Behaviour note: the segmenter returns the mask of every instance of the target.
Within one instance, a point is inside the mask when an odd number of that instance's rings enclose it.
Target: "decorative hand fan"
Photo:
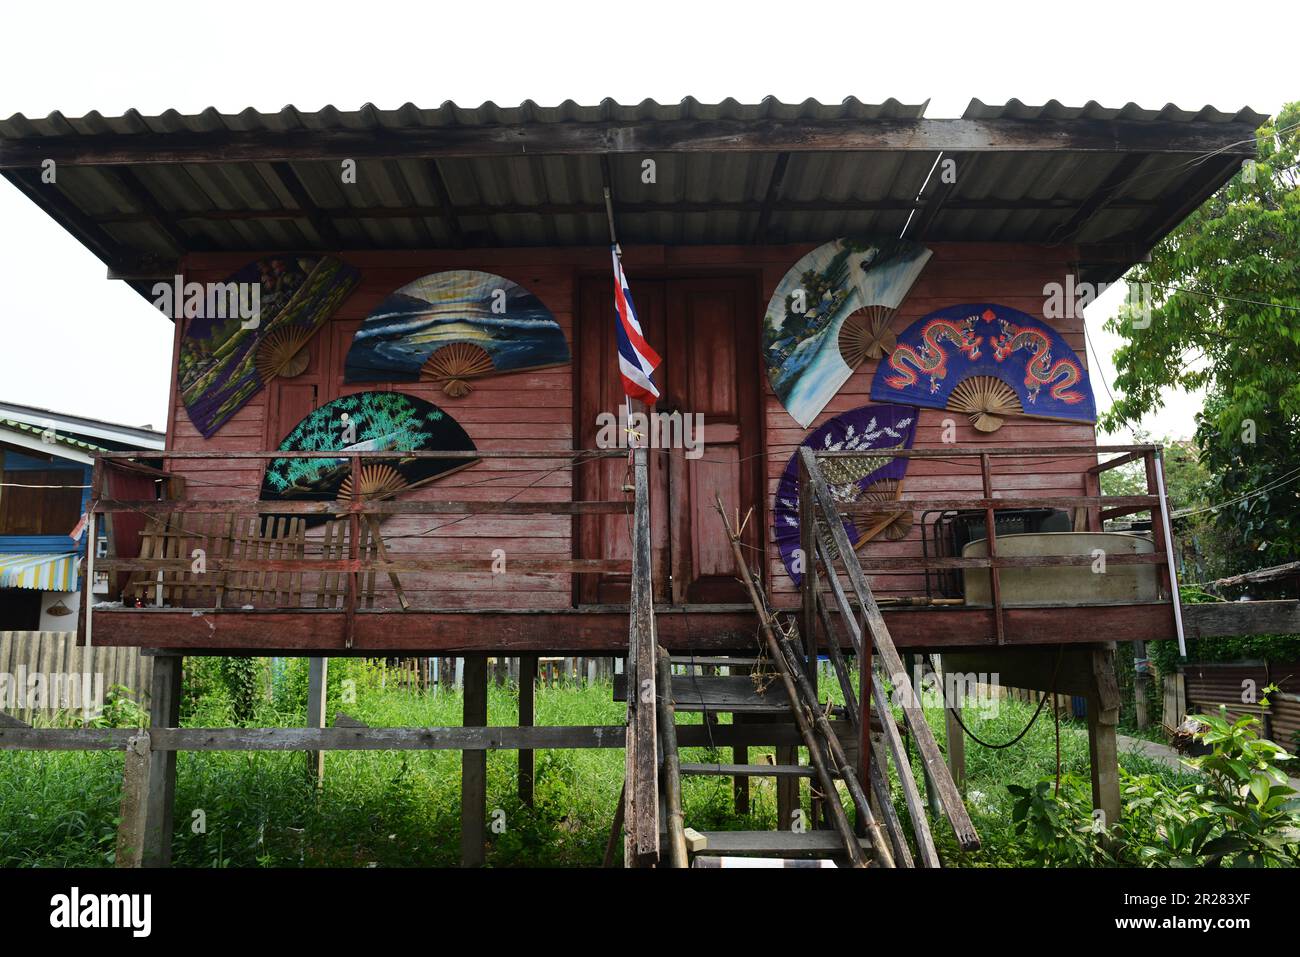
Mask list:
[[[436,273],[417,280],[393,292],[367,317],[356,334],[345,361],[345,382],[436,381],[446,394],[457,399],[469,393],[471,379],[496,372],[510,372],[569,363],[570,352],[563,333],[550,311],[532,294],[511,280],[485,272],[461,270]]]
[[[360,273],[333,257],[286,257],[253,261],[225,280],[241,290],[254,283],[259,283],[259,323],[253,328],[243,328],[245,320],[237,315],[226,318],[207,316],[192,319],[181,342],[178,377],[179,393],[195,428],[208,439],[273,377],[294,377],[304,371],[310,358],[305,346],[357,283]]]
[[[823,460],[822,467],[837,503],[848,504],[898,499],[909,458],[890,454],[892,450],[912,448],[918,412],[912,408],[892,405],[862,406],[832,418],[808,435],[801,445],[820,451],[863,451],[861,456]],[[774,514],[774,538],[788,573],[797,586],[801,584],[802,572],[796,569],[796,552],[800,547],[798,465],[797,454],[792,456],[778,484]],[[845,520],[844,528],[855,548],[878,536],[897,541],[906,535],[912,524],[911,512],[870,513],[861,520]],[[806,557],[801,566],[807,568],[810,561]]]
[[[927,248],[909,241],[893,239],[863,241],[840,239],[825,243],[799,260],[778,285],[768,305],[763,330],[763,355],[771,385],[788,412],[806,429],[865,358],[878,358],[894,346],[888,323],[932,254]]]
[[[899,337],[892,356],[877,369],[871,391],[872,400],[905,402],[920,406],[947,409],[967,415],[977,431],[995,432],[1008,414],[1090,423],[1095,421],[1095,406],[1087,372],[1078,356],[1055,330],[1030,315],[997,304],[963,304],[933,312],[909,326]]]
[[[423,399],[399,393],[370,391],[341,397],[311,412],[280,442],[280,451],[472,451],[476,448],[463,428],[447,413]],[[346,459],[273,459],[266,468],[261,490],[262,500],[301,501],[350,500],[358,489],[365,498],[384,498],[471,465],[476,459],[401,458],[364,460],[355,482]],[[324,521],[324,516],[307,516],[308,525]]]

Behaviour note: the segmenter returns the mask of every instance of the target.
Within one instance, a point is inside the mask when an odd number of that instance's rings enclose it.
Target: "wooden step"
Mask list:
[[[708,844],[703,852],[711,856],[744,856],[790,858],[824,858],[845,856],[844,844],[834,830],[811,830],[801,833],[786,831],[701,831]],[[859,840],[863,849],[870,855],[870,842]]]
[[[754,657],[682,656],[671,656],[672,665],[699,666],[749,667],[757,664],[761,660]]]
[[[806,765],[731,764],[681,763],[679,772],[684,776],[739,776],[787,778],[795,777],[800,778],[813,777],[814,769]]]
[[[834,860],[827,858],[793,859],[735,855],[727,856],[712,856],[705,853],[694,857],[691,863],[691,867],[706,869],[729,869],[780,868],[815,869],[837,868],[839,866]]]
[[[769,685],[764,694],[759,694],[750,676],[707,676],[673,675],[671,692],[675,712],[696,712],[701,711],[741,713],[790,713],[789,701],[782,683],[778,681]],[[627,675],[616,675],[614,683],[614,700],[626,700]]]

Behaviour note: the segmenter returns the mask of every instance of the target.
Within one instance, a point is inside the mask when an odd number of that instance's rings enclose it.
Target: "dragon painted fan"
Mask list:
[[[898,499],[907,469],[908,457],[890,453],[913,447],[918,410],[894,405],[863,406],[834,417],[808,435],[801,445],[817,451],[858,452],[862,455],[824,459],[820,463],[836,502],[847,506]],[[774,514],[774,539],[788,573],[797,586],[808,561],[800,558],[798,452],[791,458],[778,484]],[[855,549],[878,536],[893,541],[905,536],[913,523],[910,511],[902,510],[869,513],[844,522],[845,530]]]
[[[360,273],[334,257],[274,257],[252,262],[220,284],[210,284],[213,290],[234,290],[241,307],[252,304],[252,289],[257,289],[257,317],[241,315],[242,309],[204,309],[205,314],[192,319],[181,341],[178,365],[178,393],[196,429],[207,439],[220,429],[235,413],[275,377],[289,378],[305,372],[310,356],[306,346],[356,284]]]
[[[780,281],[768,305],[763,328],[763,357],[774,391],[788,412],[806,429],[860,364],[868,358],[877,359],[894,347],[889,322],[932,254],[928,248],[909,241],[896,239],[864,241],[841,239],[823,244],[799,260]]]
[[[443,410],[421,398],[393,392],[363,392],[341,397],[311,412],[280,442],[280,451],[395,451],[393,459],[364,458],[358,476],[352,476],[348,458],[279,458],[271,461],[264,474],[260,496],[263,500],[306,501],[350,500],[355,495],[381,499],[426,483],[474,463],[476,458],[408,457],[399,453],[415,451],[473,452],[476,448],[463,428]],[[307,516],[308,524],[324,521],[324,516]]]
[[[345,382],[433,381],[451,398],[461,398],[471,391],[470,381],[489,374],[535,369],[570,362],[570,352],[563,332],[547,307],[527,289],[501,276],[479,271],[459,270],[431,274],[408,284],[387,297],[365,320],[356,334],[345,361]]]
[[[1059,333],[1040,320],[1009,307],[993,304],[963,304],[930,313],[901,332],[888,362],[882,362],[876,372],[871,391],[872,400],[904,402],[919,406],[947,409],[967,416],[974,428],[984,433],[998,430],[1007,416],[1016,415],[1091,423],[1095,421],[1095,405],[1085,365]]]

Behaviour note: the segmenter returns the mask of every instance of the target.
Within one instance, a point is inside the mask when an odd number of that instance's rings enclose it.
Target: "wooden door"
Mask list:
[[[755,509],[745,528],[746,557],[762,571],[762,449],[761,392],[758,378],[756,338],[759,328],[753,281],[745,277],[677,280],[668,283],[666,302],[667,326],[660,410],[695,415],[702,424],[702,444],[693,451],[674,447],[666,457],[669,468],[667,509],[670,515],[671,595],[673,603],[718,603],[747,601],[745,588],[737,579],[733,553],[715,506],[718,498],[731,517]]]
[[[651,451],[652,559],[656,600],[677,604],[738,602],[746,600],[714,502],[716,493],[730,513],[755,508],[744,535],[750,561],[762,569],[761,408],[756,339],[759,327],[753,281],[745,276],[634,281],[633,294],[648,341],[659,350],[664,361],[655,376],[662,397],[655,411],[703,421],[703,428],[677,432],[674,438],[691,438],[694,451],[672,442]],[[599,411],[615,412],[624,400],[613,341],[612,282],[592,279],[580,286],[577,375],[578,437],[581,448],[595,448]],[[631,546],[626,516],[580,518],[575,548],[578,557],[627,558]],[[627,472],[626,458],[578,466],[574,494],[581,499],[622,498]],[[577,592],[579,603],[622,602],[628,598],[628,575],[579,577]]]
[[[612,280],[592,280],[581,283],[578,330],[575,340],[575,403],[577,407],[576,437],[579,449],[596,449],[600,415],[607,413],[617,416],[626,401],[616,362]],[[582,516],[576,521],[575,556],[630,560],[630,515]],[[650,455],[652,554],[652,571],[656,601],[668,601],[668,524],[665,509],[654,506],[666,498],[667,467],[660,455]],[[628,458],[622,456],[576,464],[574,475],[574,495],[579,500],[623,500],[630,497],[622,488],[631,483]],[[579,604],[626,603],[630,595],[630,574],[576,575],[576,596]],[[663,282],[638,282],[634,294],[639,320],[649,343],[664,342],[664,286]]]

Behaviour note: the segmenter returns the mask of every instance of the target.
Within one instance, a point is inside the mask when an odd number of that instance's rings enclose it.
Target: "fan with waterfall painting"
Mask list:
[[[775,394],[792,417],[803,427],[810,425],[863,361],[879,358],[893,349],[894,338],[890,322],[932,255],[929,249],[917,243],[894,238],[862,240],[840,239],[827,242],[802,257],[779,282],[768,304],[763,326],[762,352],[767,373]]]

